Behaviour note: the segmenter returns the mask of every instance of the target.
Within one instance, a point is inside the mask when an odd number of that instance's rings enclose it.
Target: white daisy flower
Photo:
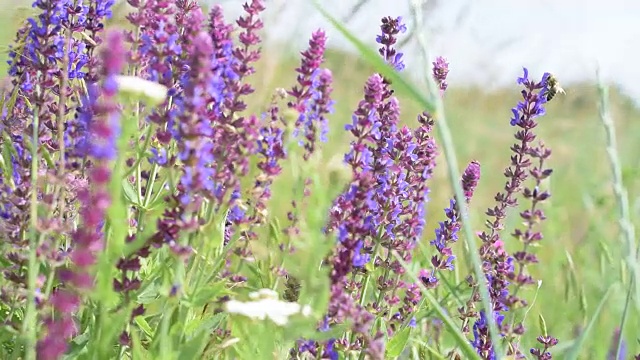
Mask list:
[[[242,315],[254,319],[262,320],[269,319],[276,324],[280,326],[286,325],[290,316],[297,314],[307,316],[311,316],[311,309],[308,305],[302,306],[299,303],[282,301],[278,299],[278,295],[275,291],[268,289],[260,289],[259,291],[251,293],[249,296],[253,301],[245,302],[234,300],[227,301],[224,306],[225,310],[230,313]]]

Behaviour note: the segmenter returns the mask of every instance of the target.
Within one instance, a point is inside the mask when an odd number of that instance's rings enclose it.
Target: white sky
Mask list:
[[[428,27],[432,30],[430,54],[446,56],[451,65],[450,84],[483,83],[490,88],[514,82],[524,65],[536,74],[549,71],[555,74],[563,84],[594,79],[597,63],[605,79],[619,86],[640,105],[640,0],[611,0],[605,1],[581,0],[439,0],[434,11],[430,11]],[[271,38],[291,41],[292,46],[303,48],[311,32],[319,26],[327,30],[331,46],[352,49],[314,8],[311,0],[267,0],[267,33]],[[401,15],[410,21],[409,0],[369,0],[361,12],[347,26],[364,40],[375,46],[374,40],[379,30],[380,17]],[[343,17],[357,0],[324,0],[322,5],[335,16]],[[236,16],[244,0],[216,1],[222,3],[229,17]],[[415,50],[410,47],[404,50],[407,54],[407,72],[419,66]]]

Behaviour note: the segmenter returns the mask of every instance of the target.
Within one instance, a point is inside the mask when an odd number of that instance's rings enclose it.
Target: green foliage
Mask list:
[[[451,131],[440,135],[438,141],[447,139],[446,158],[451,174],[437,173],[432,188],[442,190],[432,194],[428,215],[443,207],[453,190],[458,194],[456,158],[477,157],[488,170],[483,176],[465,239],[455,250],[459,254],[475,254],[477,249],[470,230],[482,228],[483,212],[504,180],[501,173],[511,138],[507,125],[514,89],[489,95],[476,89],[450,89],[444,104],[436,104],[436,99],[390,69],[373,50],[359,42],[356,37],[335,21],[342,34],[355,44],[362,57],[337,52],[327,63],[335,63],[337,112],[331,119],[330,140],[313,166],[304,163],[292,145],[284,176],[274,184],[268,220],[258,231],[260,241],[254,250],[256,261],[244,263],[239,272],[248,278],[246,287],[231,287],[217,276],[226,265],[228,251],[235,243],[224,244],[225,212],[209,213],[206,222],[181,241],[194,247],[194,256],[185,263],[163,248],[144,261],[140,272],[143,285],[128,299],[112,290],[117,260],[137,252],[155,232],[157,221],[166,209],[165,196],[175,190],[175,175],[155,169],[142,160],[149,154],[149,132],[141,133],[137,100],[128,103],[113,179],[109,187],[113,201],[108,213],[107,247],[99,260],[97,289],[77,318],[79,333],[72,341],[66,359],[284,359],[299,338],[322,340],[347,335],[348,326],[337,326],[327,333],[316,330],[330,302],[328,268],[321,265],[336,240],[322,231],[332,199],[347,181],[328,165],[330,159],[343,153],[348,141],[342,130],[362,92],[353,90],[374,70],[392,79],[406,115],[428,110],[443,116],[445,106]],[[618,231],[620,193],[628,197],[624,215],[627,227],[635,223],[638,184],[635,180],[640,114],[615,93],[611,107],[620,115],[618,132],[621,154],[617,157],[620,178],[615,181],[613,196],[608,161],[613,150],[606,145],[595,114],[596,96],[591,90],[575,86],[551,108],[538,136],[554,149],[553,208],[549,213],[539,263],[532,271],[535,278],[544,280],[544,286],[525,297],[535,299],[527,309],[523,348],[534,346],[537,335],[555,335],[562,343],[553,354],[563,359],[603,358],[609,349],[610,335],[615,328],[622,328],[630,352],[637,351],[638,316],[640,285],[635,279],[638,270],[635,239]],[[461,329],[455,311],[470,294],[457,277],[443,278],[437,296],[422,286],[423,301],[415,317],[419,320],[436,317],[442,319],[448,341],[436,345],[424,338],[419,328],[404,327],[386,340],[386,358],[445,359],[444,349],[456,348],[466,360],[478,358]],[[293,317],[284,327],[267,320],[257,320],[225,312],[221,298],[246,299],[249,293],[260,288],[274,289],[284,297],[285,287],[271,270],[282,267],[300,284],[296,302],[311,307],[311,317]],[[287,208],[293,199],[299,202],[305,178],[312,177],[310,195],[300,213],[300,236],[291,237],[283,231]],[[17,359],[22,348],[18,333],[8,327],[0,328],[1,358]],[[11,174],[11,156],[17,154],[10,141],[3,141],[0,167],[8,180]],[[1,306],[0,319],[21,323],[25,318],[24,310]],[[428,235],[414,264],[403,264],[408,270],[430,263]],[[273,75],[280,82],[259,87],[256,96],[266,98],[275,86],[285,86],[289,78]],[[287,244],[296,248],[295,256],[285,256],[273,250]],[[125,242],[132,219],[139,231],[133,243]],[[294,68],[289,58],[281,58],[276,73]],[[116,345],[122,329],[128,329],[130,345]],[[52,168],[56,160],[45,148],[37,151]],[[461,273],[480,268],[471,261],[464,262],[460,255]],[[131,311],[140,303],[147,307],[145,315],[130,318]],[[2,108],[13,108],[17,94],[2,98]],[[232,329],[228,340],[221,341],[216,331],[223,327]],[[143,170],[161,175],[147,183],[140,175]],[[430,221],[426,233],[431,234],[438,221]],[[132,167],[124,166],[128,157],[137,159]],[[132,218],[131,207],[141,210],[137,218]],[[353,62],[355,70],[339,70]],[[263,110],[263,104],[250,104],[256,110]],[[420,284],[413,270],[406,273]],[[172,288],[177,282],[181,285],[175,295]],[[540,315],[527,317],[529,311]],[[619,192],[624,185],[628,193]]]

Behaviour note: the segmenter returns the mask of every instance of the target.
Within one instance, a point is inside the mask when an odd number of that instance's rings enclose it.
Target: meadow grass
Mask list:
[[[567,351],[592,319],[593,327],[579,348],[579,359],[603,359],[609,350],[613,332],[620,324],[625,306],[626,287],[631,281],[631,271],[625,263],[628,250],[618,224],[620,216],[607,149],[607,138],[598,111],[600,99],[595,82],[565,86],[567,94],[557,98],[547,106],[547,114],[540,122],[536,134],[554,151],[549,164],[555,170],[547,186],[553,197],[543,206],[547,217],[542,227],[544,240],[537,252],[540,262],[528,268],[533,277],[543,282],[536,295],[532,288],[525,291],[524,298],[536,300],[528,312],[526,341],[530,346],[539,333],[539,314],[543,314],[548,332],[561,340],[555,354],[561,359],[568,355]],[[483,173],[471,207],[474,229],[481,230],[485,219],[484,209],[493,205],[495,195],[505,182],[502,172],[509,160],[508,149],[513,142],[513,131],[509,124],[510,110],[519,99],[519,91],[514,82],[513,86],[489,93],[480,87],[450,87],[443,99],[461,170],[471,159],[482,163]],[[350,53],[328,50],[324,66],[333,72],[335,112],[329,116],[328,140],[310,166],[321,192],[313,195],[324,211],[350,180],[350,174],[342,163],[342,156],[348,151],[351,136],[344,128],[361,98],[363,85],[374,69],[366,60]],[[640,112],[629,99],[613,89],[610,95],[609,111],[614,122],[621,179],[629,195],[629,216],[632,222],[640,211],[639,189]],[[293,69],[299,65],[298,55],[265,50],[251,82],[257,91],[247,98],[248,112],[257,113],[264,109],[276,88],[289,88],[295,80]],[[428,243],[453,193],[442,152],[437,159],[439,165],[431,181],[424,242],[413,260],[428,264],[430,247]],[[297,184],[296,172],[289,163],[274,184],[269,209],[285,224],[290,205],[292,184]],[[624,336],[629,354],[638,352],[638,308],[627,314]],[[402,123],[416,126],[415,116],[425,110],[405,92],[397,91],[402,110]],[[4,45],[12,41],[15,28],[5,27],[0,35],[0,40]],[[506,221],[507,232],[522,221],[516,212],[512,211]],[[14,23],[23,13],[3,13],[3,22]],[[593,319],[595,311],[612,284],[611,292],[598,317]],[[453,253],[465,253],[464,242],[457,242]],[[507,251],[516,251],[520,245],[506,242]],[[170,306],[168,302],[150,310],[150,314],[160,312],[162,306]],[[468,269],[461,260],[459,272],[466,275]],[[410,68],[421,68],[425,64],[406,64]],[[315,224],[322,223],[322,215],[318,212]],[[270,252],[267,246],[255,252]],[[6,71],[4,54],[1,72]]]
[[[530,326],[537,327],[537,313],[543,314],[550,332],[560,339],[573,339],[586,324],[608,286],[621,278],[624,265],[623,257],[625,245],[618,227],[617,206],[612,187],[612,178],[606,147],[606,137],[598,113],[599,98],[595,82],[565,86],[567,94],[559,97],[547,107],[547,114],[538,128],[538,135],[554,152],[551,163],[555,173],[547,185],[552,192],[551,205],[545,208],[548,219],[543,226],[545,240],[539,252],[540,264],[529,269],[536,279],[543,279],[542,287],[529,316]],[[508,121],[512,104],[518,101],[518,92],[514,84],[512,88],[489,92],[477,87],[448,89],[444,101],[460,162],[478,159],[485,169],[502,169],[508,160],[503,152],[513,143]],[[636,217],[640,208],[637,192],[639,188],[637,155],[640,151],[640,112],[631,100],[613,88],[610,101],[618,142],[623,181],[629,191],[632,217]],[[321,172],[332,185],[332,196],[339,192],[348,176],[332,165],[348,149],[349,135],[343,129],[361,96],[353,88],[336,85],[336,111],[330,119],[331,129],[328,143],[322,150]],[[597,322],[581,358],[603,358],[609,349],[609,335],[618,324],[624,307],[624,291],[620,288],[615,291]],[[327,67],[333,71],[337,79],[336,84],[362,84],[372,71],[363,60],[350,54],[328,52]],[[491,205],[495,194],[504,181],[501,171],[485,171],[478,187],[475,200],[474,229],[482,229],[484,220],[483,210]],[[452,194],[445,167],[439,167],[434,175],[428,213],[437,216]],[[275,74],[266,81],[266,88],[284,87],[291,82],[290,69],[296,66],[296,58],[285,58],[279,61]],[[401,92],[403,122],[414,125],[414,117],[421,109]],[[626,332],[630,341],[638,330],[637,315],[633,315]],[[278,183],[283,185],[279,191],[274,190],[273,202],[277,204],[278,192],[287,192],[289,179],[281,178]],[[521,220],[514,212],[508,221],[511,228]],[[424,234],[432,234],[437,223],[431,222]],[[262,79],[255,79],[255,84],[265,84]],[[437,162],[445,163],[441,154]]]

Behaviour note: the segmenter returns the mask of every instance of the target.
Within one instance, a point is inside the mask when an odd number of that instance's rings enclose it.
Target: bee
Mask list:
[[[294,277],[287,275],[283,297],[286,301],[294,302],[298,301],[300,293],[301,285],[300,281]]]
[[[560,86],[558,81],[555,77],[554,75],[550,74],[549,75],[547,79],[547,88],[548,88],[546,92],[547,101],[551,101],[555,96],[555,95],[559,93],[561,94],[565,94],[565,90]]]

